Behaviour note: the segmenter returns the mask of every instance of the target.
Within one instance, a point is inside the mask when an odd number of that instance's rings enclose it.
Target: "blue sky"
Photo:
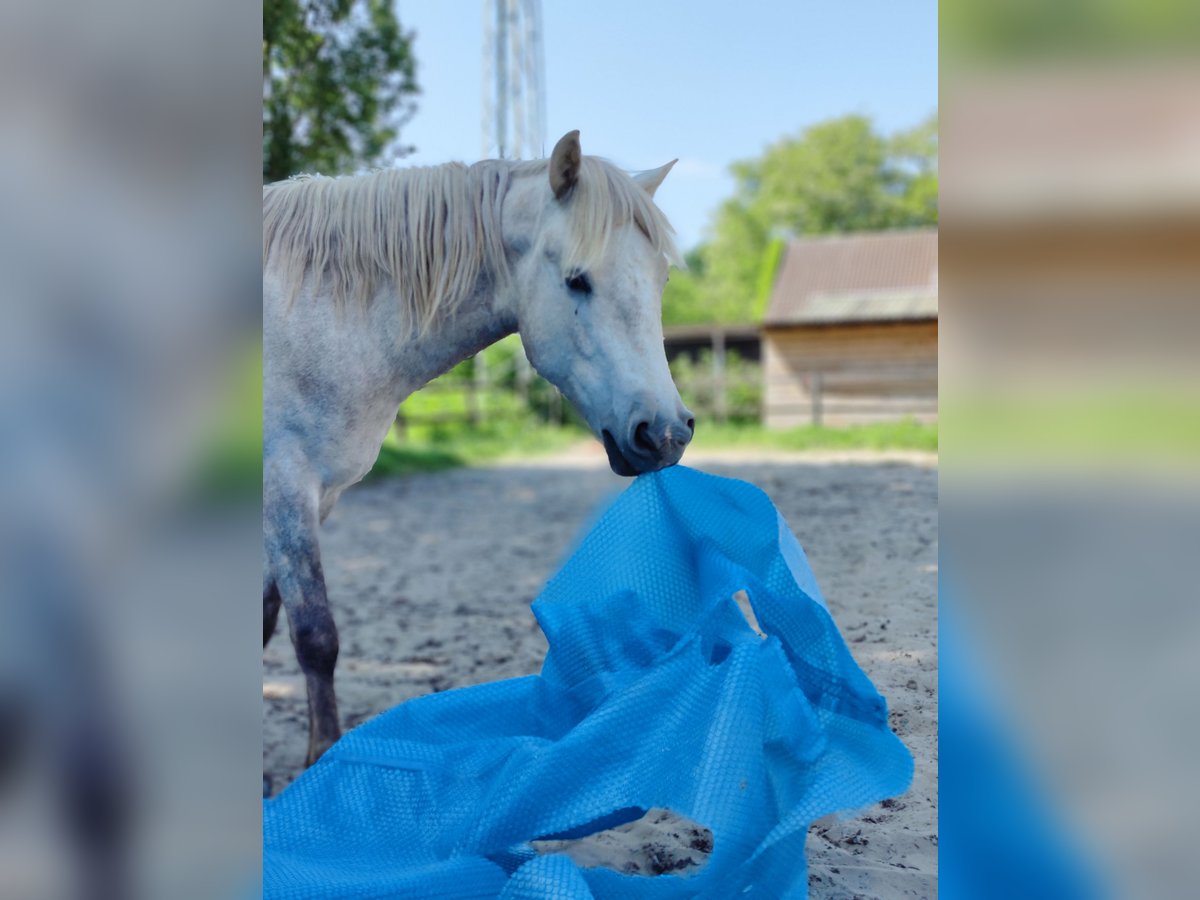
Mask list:
[[[932,0],[747,0],[737,3],[708,0],[543,0],[548,151],[561,134],[579,127],[584,152],[604,156],[629,169],[652,168],[677,157],[681,160],[656,196],[687,250],[702,240],[714,209],[734,190],[728,164],[760,154],[768,144],[818,121],[852,112],[870,115],[885,132],[914,125],[937,108],[937,4]],[[396,0],[401,23],[416,33],[415,49],[422,92],[416,114],[401,136],[418,150],[404,165],[479,159],[481,147],[482,0]]]

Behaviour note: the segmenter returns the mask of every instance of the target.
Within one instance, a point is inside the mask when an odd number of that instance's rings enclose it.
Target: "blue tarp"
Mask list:
[[[676,467],[637,478],[599,518],[532,606],[550,645],[542,673],[413,699],[351,731],[278,797],[264,803],[264,895],[269,898],[366,897],[462,898],[705,898],[807,896],[804,838],[811,822],[829,813],[854,810],[905,790],[913,774],[911,756],[887,726],[886,703],[853,660],[825,606],[803,551],[766,495],[750,484]],[[535,856],[529,840],[576,835],[627,820],[652,806],[669,808],[711,829],[715,843],[707,864],[692,874],[648,876],[579,868],[565,856]],[[752,630],[731,596],[746,589],[765,640]]]
[[[1033,768],[1023,756],[991,690],[979,650],[957,612],[952,595],[939,578],[939,674],[942,687],[939,697],[939,718],[945,725],[939,733],[939,834],[944,838],[939,848],[939,893],[946,900],[1097,900],[1114,895],[1104,888],[1093,862],[1072,840],[1040,788]]]

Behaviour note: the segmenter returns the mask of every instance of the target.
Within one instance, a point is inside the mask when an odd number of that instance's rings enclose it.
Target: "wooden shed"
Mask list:
[[[940,358],[951,402],[969,404],[982,395],[1010,397],[1013,409],[1060,402],[1086,391],[1090,403],[1107,403],[1125,389],[1138,396],[1193,397],[1200,386],[1200,136],[1200,71],[1193,67],[1150,66],[1043,71],[1034,78],[997,71],[956,79],[942,103],[942,235],[946,289],[953,312]],[[1140,434],[1151,428],[1149,421],[1128,426]]]
[[[844,425],[910,417],[927,422],[937,417],[938,309],[938,235],[935,229],[798,239],[789,244],[775,283],[763,325],[764,421],[768,427],[784,428],[805,424]]]

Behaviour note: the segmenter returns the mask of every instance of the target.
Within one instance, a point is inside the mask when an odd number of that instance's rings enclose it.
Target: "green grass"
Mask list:
[[[806,426],[782,430],[767,429],[759,425],[699,424],[692,447],[697,450],[746,449],[763,449],[799,451],[856,449],[869,450],[913,450],[938,452],[938,424],[922,424],[910,419],[892,422],[884,422],[838,428],[819,426]]]
[[[487,422],[475,428],[459,425],[445,426],[411,425],[402,439],[394,428],[388,434],[377,461],[368,478],[429,472],[505,459],[522,459],[559,451],[587,437],[583,430],[572,426],[556,427],[523,418]]]
[[[532,458],[564,449],[579,441],[593,439],[583,429],[570,426],[562,428],[525,421],[493,422],[474,430],[459,426],[448,427],[439,432],[436,426],[411,427],[408,439],[400,440],[394,429],[389,435],[369,478],[437,471],[502,459]],[[702,425],[693,444],[697,450],[743,449],[765,449],[795,451],[845,449],[884,450],[899,449],[937,452],[938,445],[937,424],[926,425],[907,420],[844,428],[804,427],[788,430],[769,430],[757,425]]]
[[[394,428],[387,437],[368,479],[436,472],[506,459],[529,459],[563,450],[592,437],[580,427],[548,425],[526,418],[488,422],[474,429],[461,425],[412,425],[402,440]],[[904,421],[847,428],[807,427],[777,431],[753,425],[702,423],[692,447],[697,450],[760,449],[795,451],[847,449],[883,450],[896,449],[938,451],[938,426]],[[200,494],[219,497],[257,495],[261,477],[261,444],[257,427],[232,427],[203,458],[196,487]]]
[[[382,448],[375,464],[366,478],[371,479],[387,476],[398,476],[441,471],[466,465],[466,460],[460,455],[452,450],[425,446],[405,446],[397,442],[393,442],[390,434]]]
[[[465,393],[451,390],[418,392],[406,401],[404,409],[413,419],[402,440],[394,428],[388,435],[368,479],[437,471],[507,459],[528,459],[565,449],[581,441],[593,439],[568,408],[566,426],[549,425],[533,415],[516,395],[495,389],[479,399],[483,423],[473,429],[461,423],[432,424],[421,419],[465,415]],[[234,357],[228,369],[227,399],[196,456],[191,475],[191,493],[197,497],[217,501],[258,497],[261,489],[261,349],[257,343]],[[860,448],[937,450],[937,426],[924,426],[910,421],[841,429],[805,427],[787,431],[769,431],[757,425],[723,425],[702,421],[694,446],[700,449],[745,448],[795,450]]]
[[[970,461],[1000,459],[1095,461],[1175,461],[1193,463],[1200,458],[1200,397],[1177,387],[1165,388],[1155,385],[1102,385],[1083,389],[1051,388],[1035,392],[953,394],[942,403],[943,414],[952,426],[950,434],[954,459]]]

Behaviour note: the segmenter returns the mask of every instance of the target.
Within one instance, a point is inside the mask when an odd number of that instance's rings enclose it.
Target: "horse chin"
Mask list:
[[[617,475],[625,477],[631,477],[641,474],[621,452],[613,436],[608,430],[604,429],[602,433],[602,442],[607,454],[611,469]]]

